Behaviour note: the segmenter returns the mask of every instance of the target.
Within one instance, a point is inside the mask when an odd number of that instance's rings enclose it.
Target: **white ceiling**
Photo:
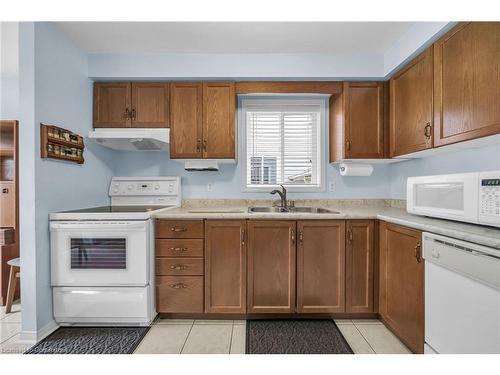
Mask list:
[[[55,26],[72,40],[83,50],[89,53],[292,53],[353,54],[357,53],[382,54],[402,36],[414,23],[410,22],[241,22],[54,22]]]

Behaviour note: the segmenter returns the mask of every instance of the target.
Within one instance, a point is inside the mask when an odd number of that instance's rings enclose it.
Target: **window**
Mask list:
[[[319,191],[324,190],[324,183],[323,179],[324,163],[322,152],[326,104],[324,97],[306,98],[302,97],[283,97],[240,97],[239,105],[240,109],[240,115],[239,119],[243,135],[243,148],[241,157],[244,166],[243,191],[268,191],[270,187],[282,184],[294,191]]]

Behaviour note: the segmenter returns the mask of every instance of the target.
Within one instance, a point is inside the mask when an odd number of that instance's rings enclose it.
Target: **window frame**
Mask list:
[[[253,192],[267,192],[280,186],[279,184],[273,185],[251,186],[247,185],[247,164],[249,160],[247,153],[247,130],[245,106],[249,104],[266,104],[263,102],[272,100],[273,104],[286,105],[290,105],[290,101],[294,101],[294,104],[319,105],[320,109],[318,140],[317,146],[318,150],[319,174],[318,172],[319,185],[295,185],[283,184],[289,192],[325,192],[326,164],[326,157],[325,153],[327,136],[328,136],[326,123],[329,116],[329,104],[328,106],[329,95],[319,94],[277,94],[273,95],[268,94],[264,95],[260,94],[246,94],[244,95],[238,95],[238,115],[239,151],[239,159],[241,162],[241,191],[250,193]]]

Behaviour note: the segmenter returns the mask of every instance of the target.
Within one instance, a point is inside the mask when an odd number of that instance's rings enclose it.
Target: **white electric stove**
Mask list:
[[[154,227],[151,214],[161,211],[181,206],[181,185],[179,177],[114,177],[111,182],[109,192],[112,205],[50,214],[51,252],[51,282],[53,289],[54,319],[60,324],[149,325],[156,315],[154,301]]]

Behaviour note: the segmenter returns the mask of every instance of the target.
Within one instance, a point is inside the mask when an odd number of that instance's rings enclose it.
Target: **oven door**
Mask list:
[[[51,238],[51,282],[53,286],[143,286],[148,284],[149,276],[149,254],[150,250],[149,235],[149,221],[129,221],[83,222],[51,222],[50,226]]]
[[[477,222],[478,218],[477,212],[478,194],[477,174],[471,173],[466,174],[462,174],[435,176],[419,177],[408,178],[407,189],[407,211],[411,213],[441,218],[471,222]]]

